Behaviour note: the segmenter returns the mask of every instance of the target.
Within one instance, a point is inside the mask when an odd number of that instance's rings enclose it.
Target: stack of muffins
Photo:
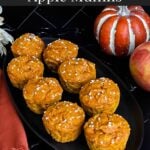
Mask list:
[[[22,90],[24,99],[29,109],[36,114],[43,114],[42,121],[47,133],[51,135],[53,139],[59,142],[64,143],[73,141],[77,139],[83,129],[88,146],[92,150],[121,150],[125,149],[130,133],[130,127],[127,121],[121,116],[115,113],[120,101],[120,91],[118,85],[112,80],[106,77],[96,78],[96,68],[94,63],[84,58],[77,58],[79,46],[68,40],[60,39],[54,41],[46,45],[40,37],[31,33],[25,33],[15,40],[11,47],[14,58],[8,63],[7,70],[8,76],[13,86]],[[71,100],[62,100],[63,91],[65,91],[74,94],[78,94],[81,106],[79,104],[71,102]],[[52,72],[58,73],[59,79],[52,77],[43,77],[44,69],[44,63]],[[89,120],[85,120],[85,115],[89,116]]]

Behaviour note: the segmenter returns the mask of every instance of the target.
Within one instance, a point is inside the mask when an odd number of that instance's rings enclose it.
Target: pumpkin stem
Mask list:
[[[119,8],[118,14],[122,16],[127,16],[131,13],[130,12],[127,6],[118,6]]]

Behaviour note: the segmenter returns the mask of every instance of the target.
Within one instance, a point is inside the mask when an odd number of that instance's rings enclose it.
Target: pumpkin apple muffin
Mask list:
[[[23,91],[23,96],[29,109],[35,113],[40,114],[42,114],[44,110],[46,110],[48,107],[49,106],[60,100],[61,100],[63,90],[60,85],[57,79],[49,77],[40,77],[38,78],[32,79],[28,81],[28,83],[24,86]]]
[[[44,69],[44,65],[43,64],[39,59],[35,57],[23,56],[18,56],[20,57],[13,58],[8,64],[7,69],[7,73],[10,80],[13,86],[17,88],[22,89],[29,79],[35,78],[41,76],[43,76]]]
[[[53,105],[49,106],[47,110],[44,113],[42,120],[46,130],[52,137],[52,138],[58,142],[64,143],[69,142],[76,140],[79,135],[80,135],[82,126],[84,122],[85,118],[85,114],[82,108],[75,103],[74,103],[67,101],[60,101],[62,102],[58,102]]]
[[[130,126],[126,119],[121,116],[117,114],[109,114],[104,113],[100,114],[97,114],[89,119],[85,124],[84,127],[84,132],[87,143],[90,149],[91,150],[123,150],[127,147],[126,146],[130,133]]]
[[[70,41],[62,39],[57,39],[59,40],[56,40],[50,43],[44,51],[43,54],[43,58],[45,62],[48,67],[49,68],[55,71],[57,71],[58,68],[60,64],[64,61],[69,59],[74,58],[78,55],[78,49],[79,49],[78,45],[75,44]]]
[[[79,93],[79,98],[82,106],[86,112],[90,115],[91,115],[104,112],[107,113],[114,113],[117,108],[119,104],[120,98],[120,91],[118,85],[112,80],[108,78],[102,77],[91,81],[87,83],[83,86],[82,87]]]
[[[95,64],[92,62],[83,58],[74,58],[63,62],[59,67],[58,69],[58,73],[60,78],[61,83],[65,90],[71,93],[79,93],[81,86],[82,86],[89,81],[96,78],[96,73]]]
[[[36,58],[41,58],[41,54],[44,48],[45,48],[45,44],[43,40],[38,36],[32,33],[26,33],[22,35],[13,42],[11,48],[12,52],[15,57],[24,55],[38,57]]]

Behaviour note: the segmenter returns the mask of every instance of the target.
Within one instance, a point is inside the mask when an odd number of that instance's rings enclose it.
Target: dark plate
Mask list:
[[[83,57],[95,62],[97,71],[97,77],[104,77],[102,76],[108,77],[114,80],[119,85],[121,92],[121,98],[119,106],[116,112],[126,118],[129,123],[131,127],[131,134],[128,141],[126,150],[136,150],[140,149],[143,139],[143,116],[139,106],[134,98],[130,92],[120,78],[107,66],[87,49],[80,46],[79,55],[79,57]],[[9,52],[7,56],[4,61],[4,70],[7,83],[14,102],[19,114],[23,120],[40,139],[56,150],[88,150],[88,147],[85,140],[83,133],[80,136],[76,141],[64,144],[59,143],[54,141],[46,132],[43,126],[41,119],[42,115],[37,115],[33,113],[27,108],[23,98],[22,95],[22,91],[19,90],[13,87],[10,82],[7,75],[6,69],[8,62],[12,59],[12,55],[10,51]],[[75,101],[79,104],[79,100],[78,95],[70,94],[66,92],[64,92],[63,97],[64,100],[72,100],[74,103]],[[53,76],[59,78],[56,76],[58,75],[51,72],[47,69],[46,69],[44,77],[45,76]],[[46,37],[48,38],[43,38],[46,42],[47,43],[56,39],[57,38],[52,38]],[[67,39],[66,35],[65,38]]]

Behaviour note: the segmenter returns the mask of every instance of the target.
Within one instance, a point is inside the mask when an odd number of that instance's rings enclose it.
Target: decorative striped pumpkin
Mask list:
[[[96,38],[98,41],[103,51],[108,54],[118,56],[127,55],[131,54],[134,49],[140,44],[144,42],[149,40],[150,34],[150,18],[149,16],[144,10],[141,6],[108,6],[98,15],[95,21],[94,26],[94,30]]]

